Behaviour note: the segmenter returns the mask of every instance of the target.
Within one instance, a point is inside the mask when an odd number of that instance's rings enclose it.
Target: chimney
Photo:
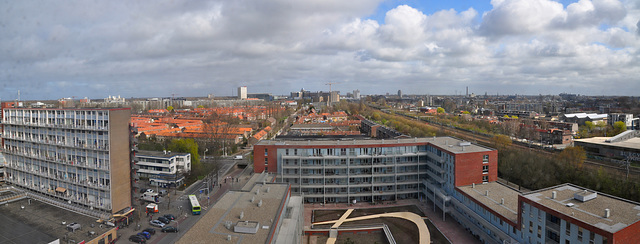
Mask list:
[[[501,198],[501,205],[504,205],[504,198]]]
[[[475,188],[475,183],[472,183],[472,188]]]
[[[489,192],[487,189],[485,192],[485,196],[489,196]]]
[[[605,209],[604,219],[605,218],[609,218],[611,214],[610,211],[610,209]]]
[[[556,199],[557,197],[557,192],[556,191],[552,191],[552,194],[551,199]]]

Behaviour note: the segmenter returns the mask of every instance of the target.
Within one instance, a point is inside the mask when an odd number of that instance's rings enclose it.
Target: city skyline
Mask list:
[[[339,1],[215,1],[150,3],[112,2],[91,3],[70,1],[65,3],[3,2],[0,6],[0,25],[5,35],[0,35],[0,100],[17,100],[19,89],[23,100],[50,100],[66,97],[104,98],[114,94],[124,97],[197,97],[212,94],[219,96],[237,95],[237,87],[248,86],[248,93],[260,92],[285,95],[302,88],[312,91],[326,91],[330,81],[343,95],[356,89],[365,94],[393,94],[400,89],[405,94],[463,94],[466,87],[475,94],[550,94],[569,93],[589,95],[615,95],[638,96],[640,82],[640,2],[629,0],[585,0],[579,1],[521,0],[467,1],[396,1],[359,0],[347,2]]]

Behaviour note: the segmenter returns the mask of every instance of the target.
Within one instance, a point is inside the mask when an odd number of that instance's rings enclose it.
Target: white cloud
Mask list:
[[[202,96],[209,93],[228,96],[234,86],[248,85],[251,92],[268,92],[283,94],[303,87],[310,90],[325,90],[327,80],[343,82],[335,88],[345,91],[359,89],[365,93],[383,93],[400,89],[417,93],[450,93],[465,86],[503,93],[560,93],[570,87],[578,93],[618,92],[625,95],[639,89],[640,4],[630,0],[584,0],[565,6],[552,0],[494,0],[490,11],[479,13],[472,8],[462,11],[447,9],[428,14],[406,4],[389,9],[381,22],[366,18],[375,12],[381,0],[333,1],[320,0],[306,1],[277,0],[273,1],[240,0],[236,1],[105,2],[92,3],[77,1],[61,4],[45,2],[37,5],[27,1],[15,1],[0,5],[0,26],[6,34],[0,36],[0,79],[3,99],[10,99],[18,88],[33,98],[84,97],[103,97],[108,95],[137,96],[166,96],[174,92],[184,96]],[[593,89],[612,81],[621,82],[626,89]],[[78,89],[61,89],[62,85]]]

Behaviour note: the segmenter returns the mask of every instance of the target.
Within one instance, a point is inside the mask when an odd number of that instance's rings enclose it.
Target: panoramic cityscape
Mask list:
[[[387,0],[331,1],[278,1],[62,2],[5,2],[0,4],[0,54],[0,138],[0,243],[277,243],[288,244],[421,243],[640,243],[640,57],[640,2],[629,0],[576,0],[408,1]]]

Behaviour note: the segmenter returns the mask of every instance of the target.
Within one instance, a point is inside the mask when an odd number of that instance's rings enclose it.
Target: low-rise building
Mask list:
[[[290,185],[285,183],[269,183],[272,179],[269,174],[255,174],[249,181],[242,190],[233,190],[226,193],[202,216],[200,220],[181,237],[177,243],[249,243],[286,244],[302,243],[303,220],[304,216],[302,198],[298,196],[292,196]]]
[[[136,165],[135,169],[137,177],[143,178],[147,178],[152,186],[166,187],[180,185],[184,180],[184,174],[191,171],[191,153],[179,153],[168,151],[140,151],[135,155]]]

